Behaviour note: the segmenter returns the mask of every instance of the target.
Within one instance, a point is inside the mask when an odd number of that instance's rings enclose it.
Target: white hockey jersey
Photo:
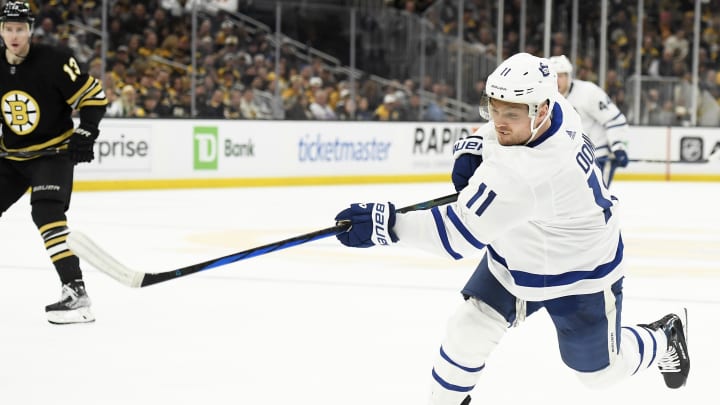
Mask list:
[[[580,115],[584,131],[590,138],[595,146],[596,152],[596,157],[608,156],[610,152],[623,147],[622,141],[626,140],[629,129],[626,117],[599,86],[591,82],[573,79],[571,83],[566,98]]]
[[[487,249],[489,268],[503,286],[519,298],[530,301],[539,301],[570,295],[597,292],[621,278],[623,250],[616,209],[618,202],[606,189],[594,160],[592,145],[583,134],[579,116],[565,99],[561,98],[553,108],[550,129],[526,146],[503,146],[499,144],[492,122],[478,129],[475,134],[484,137],[483,162],[471,178],[467,187],[460,192],[457,202],[424,211],[415,211],[397,215],[394,230],[399,239],[398,244],[435,252],[457,259],[480,256]]]

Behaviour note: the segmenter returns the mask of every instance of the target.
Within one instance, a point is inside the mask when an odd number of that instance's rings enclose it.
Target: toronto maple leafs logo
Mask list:
[[[543,77],[548,77],[550,74],[549,65],[548,65],[541,62],[539,64],[539,71],[542,73]]]

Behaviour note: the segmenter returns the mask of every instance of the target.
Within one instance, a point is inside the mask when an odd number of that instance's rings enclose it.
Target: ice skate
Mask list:
[[[62,286],[61,297],[59,301],[46,306],[46,311],[49,322],[53,324],[65,324],[94,322],[95,318],[90,310],[91,302],[86,292],[83,280],[75,280]]]
[[[685,385],[689,374],[690,366],[690,362],[687,343],[687,310],[684,309],[681,316],[674,314],[670,314],[657,321],[650,324],[640,326],[656,331],[663,331],[667,338],[667,351],[658,361],[658,366],[664,378],[666,385],[670,388],[679,388]]]

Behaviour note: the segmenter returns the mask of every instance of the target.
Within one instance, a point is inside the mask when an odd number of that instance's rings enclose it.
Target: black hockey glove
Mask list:
[[[99,129],[90,125],[81,123],[74,131],[70,138],[69,146],[68,150],[70,159],[76,164],[82,162],[91,162],[94,158],[94,152],[93,148],[95,141],[99,134]]]

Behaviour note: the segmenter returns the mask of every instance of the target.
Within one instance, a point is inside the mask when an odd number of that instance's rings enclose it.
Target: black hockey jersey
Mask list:
[[[34,151],[60,145],[70,137],[73,131],[72,110],[95,106],[105,108],[107,100],[99,80],[81,71],[79,64],[69,49],[54,47],[43,44],[33,44],[25,60],[16,65],[10,65],[4,55],[4,48],[0,48],[0,88],[0,101],[2,116],[2,137],[0,137],[0,148],[9,151]]]

